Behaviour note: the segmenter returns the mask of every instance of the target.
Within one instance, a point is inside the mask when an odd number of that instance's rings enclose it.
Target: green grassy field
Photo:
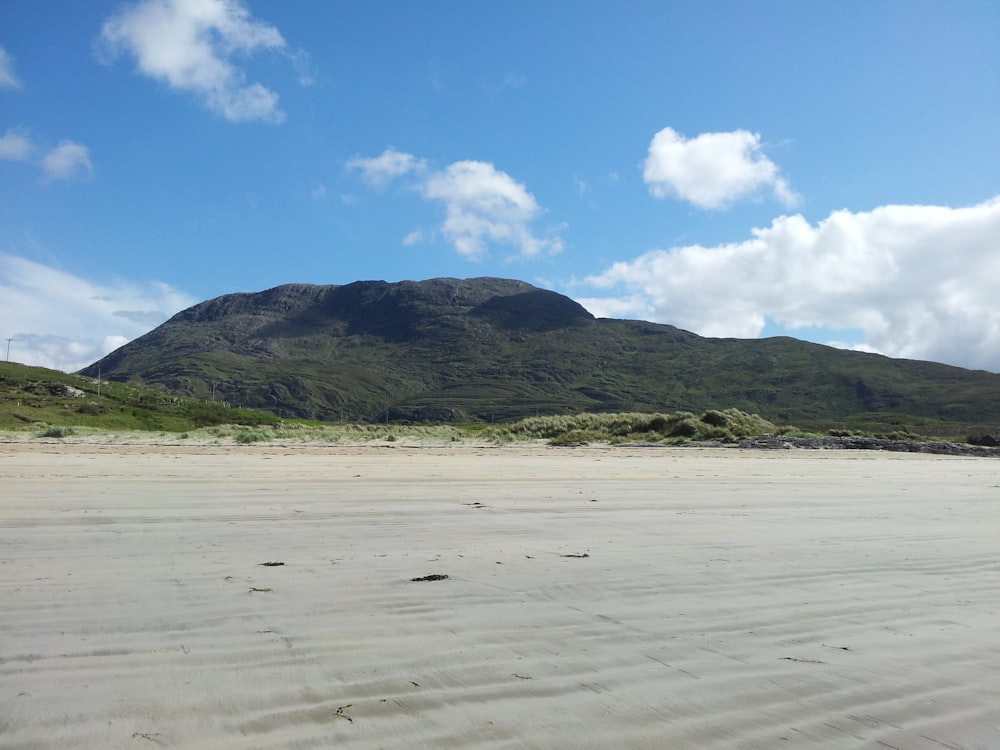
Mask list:
[[[283,418],[268,412],[233,407],[230,403],[186,396],[178,396],[131,383],[122,383],[3,361],[0,365],[0,430],[21,431],[54,438],[94,431],[189,433],[243,443],[276,440],[339,442],[344,441],[390,440],[405,437],[451,440],[473,437],[499,442],[534,439],[567,444],[577,442],[685,442],[714,439],[728,440],[766,433],[801,435],[860,435],[906,439],[947,439],[960,441],[992,433],[990,425],[875,412],[836,419],[804,419],[792,424],[736,409],[709,409],[697,414],[685,411],[661,412],[566,412],[566,407],[538,404],[535,417],[514,418],[502,412],[482,421],[465,422],[386,419],[336,421]],[[547,405],[554,413],[545,413]]]
[[[246,409],[235,409],[224,404],[192,398],[178,397],[138,385],[119,383],[10,362],[0,363],[0,429],[25,429],[44,430],[57,427],[75,427],[122,431],[159,431],[180,432],[210,425],[239,424],[254,426],[273,424],[281,421],[273,414]]]

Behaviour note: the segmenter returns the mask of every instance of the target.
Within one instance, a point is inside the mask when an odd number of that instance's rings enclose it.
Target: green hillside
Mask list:
[[[197,399],[176,397],[135,383],[126,384],[4,361],[0,366],[0,429],[44,428],[51,426],[74,426],[99,428],[109,430],[154,430],[178,432],[216,424],[262,425],[279,421],[274,415],[265,412],[230,408],[220,403],[205,402]]]
[[[331,421],[362,420],[502,421],[531,415],[588,412],[667,412],[735,408],[777,422],[824,428],[913,429],[932,434],[959,435],[972,429],[995,430],[1000,423],[1000,375],[926,362],[897,360],[874,354],[846,351],[786,338],[751,340],[704,338],[671,326],[638,321],[596,319],[571,299],[516,280],[481,278],[392,283],[358,282],[343,286],[287,285],[257,293],[231,294],[196,305],[82,371],[123,383],[140,384],[183,397],[267,410],[274,415]]]

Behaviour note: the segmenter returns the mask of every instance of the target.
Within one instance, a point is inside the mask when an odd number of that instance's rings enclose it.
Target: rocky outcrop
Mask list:
[[[802,438],[768,434],[741,439],[736,444],[739,448],[772,450],[779,449],[791,449],[874,450],[962,456],[991,457],[1000,458],[1000,448],[962,443],[938,441],[914,441],[854,436]]]

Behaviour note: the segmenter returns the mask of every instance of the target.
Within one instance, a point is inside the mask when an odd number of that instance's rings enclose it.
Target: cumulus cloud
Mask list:
[[[22,86],[21,82],[14,71],[13,63],[9,55],[4,48],[0,45],[0,89],[8,88],[9,89],[20,89]]]
[[[93,168],[87,147],[69,140],[62,140],[58,145],[47,153],[42,161],[42,167],[45,177],[49,180],[67,180],[87,177],[92,173]]]
[[[466,160],[452,163],[442,170],[430,170],[426,161],[393,149],[388,149],[376,158],[353,158],[348,167],[361,170],[364,180],[380,190],[394,180],[407,176],[415,178],[409,185],[426,199],[444,204],[445,217],[439,231],[461,255],[472,260],[482,259],[493,244],[515,247],[520,257],[532,257],[545,253],[557,253],[564,247],[557,231],[552,229],[544,236],[536,236],[530,225],[544,213],[535,198],[524,185],[489,162]],[[414,244],[426,236],[421,230],[408,234],[403,244]]]
[[[768,318],[790,329],[810,327],[862,330],[866,339],[859,347],[897,357],[931,360],[1000,372],[1000,309],[996,304],[996,281],[1000,276],[1000,201],[999,197],[971,207],[887,205],[868,212],[836,211],[814,226],[800,215],[778,217],[769,227],[752,230],[752,237],[741,242],[712,247],[694,245],[652,251],[629,261],[620,262],[583,282],[593,288],[618,291],[616,295],[577,299],[595,314],[639,318],[670,323],[706,336],[759,337]]]
[[[0,253],[0,297],[6,303],[0,307],[0,330],[4,339],[11,337],[10,359],[14,361],[68,371],[78,370],[159,324],[175,313],[195,303],[194,298],[163,283],[120,280],[98,283],[18,256]]]
[[[50,182],[60,180],[83,179],[89,177],[93,171],[93,165],[90,159],[88,148],[81,144],[65,139],[38,159],[34,156],[38,149],[25,129],[8,129],[0,139],[0,160],[30,162],[42,169],[42,182]]]
[[[427,165],[425,161],[417,158],[411,154],[398,151],[390,146],[380,156],[367,158],[358,156],[351,159],[347,162],[347,168],[360,171],[365,182],[377,189],[383,189],[396,179],[415,172],[420,173],[426,171]]]
[[[0,159],[18,161],[28,161],[33,154],[35,149],[32,141],[26,130],[21,129],[11,128],[6,131],[3,136],[0,136]]]
[[[446,208],[446,218],[440,230],[461,255],[475,260],[484,256],[488,242],[516,246],[522,256],[532,257],[544,252],[557,252],[562,248],[558,238],[538,238],[529,230],[529,225],[541,212],[533,195],[507,173],[497,170],[492,164],[478,161],[460,161],[450,165],[444,170],[433,174],[422,186],[424,197],[442,202]]]
[[[233,122],[249,121],[282,122],[285,116],[278,106],[279,95],[257,82],[248,82],[245,72],[231,61],[236,55],[247,56],[259,50],[284,51],[287,43],[275,26],[253,19],[241,0],[143,0],[126,6],[106,21],[102,28],[101,41],[110,59],[126,51],[134,57],[140,72],[177,90],[195,93],[209,110]],[[300,67],[304,52],[289,55],[295,67]],[[299,80],[306,83],[300,70]]]
[[[644,165],[644,179],[652,195],[658,198],[675,197],[707,209],[722,209],[741,199],[769,189],[779,201],[788,206],[794,206],[798,200],[774,163],[763,154],[759,134],[743,130],[729,132],[707,133],[688,139],[668,126],[652,138]]]

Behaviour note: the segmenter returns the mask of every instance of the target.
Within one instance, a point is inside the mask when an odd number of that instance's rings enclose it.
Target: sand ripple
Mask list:
[[[178,450],[168,447],[94,450],[71,446],[0,446],[0,746],[7,748],[602,748],[1000,748],[1000,598],[1000,483],[992,460],[906,455],[649,449],[499,450]],[[412,581],[436,573],[445,580]]]

